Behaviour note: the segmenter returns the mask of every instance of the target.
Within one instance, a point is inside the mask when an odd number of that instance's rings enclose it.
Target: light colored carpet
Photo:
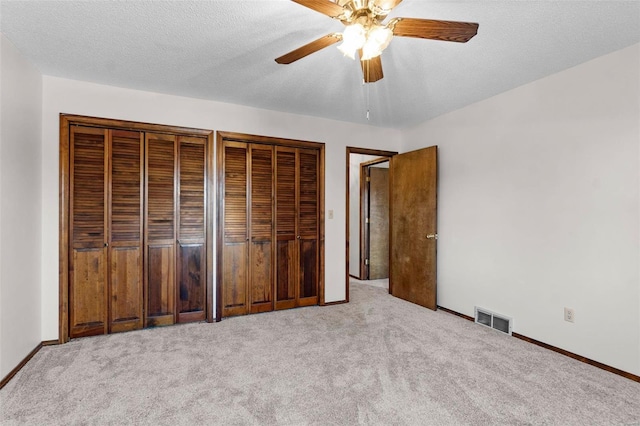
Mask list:
[[[373,286],[383,288],[388,290],[389,286],[389,280],[388,278],[373,280],[359,280],[352,278],[350,278],[350,282],[354,282],[357,284],[364,284]]]
[[[384,289],[353,283],[350,304],[327,307],[314,307],[227,319],[218,324],[190,324],[75,340],[67,344],[43,348],[0,393],[1,425],[151,424],[290,425],[314,424],[455,425],[587,425],[632,424],[640,422],[640,384],[439,311],[433,312],[389,296]]]

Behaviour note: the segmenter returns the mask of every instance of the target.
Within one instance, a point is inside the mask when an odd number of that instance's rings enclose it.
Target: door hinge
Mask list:
[[[365,181],[368,182],[372,181],[370,180],[372,179],[368,176],[367,176]]]
[[[365,221],[366,224],[369,224],[370,222],[370,218],[366,218]]]
[[[367,265],[368,267],[369,263],[369,259],[365,259],[365,265]]]

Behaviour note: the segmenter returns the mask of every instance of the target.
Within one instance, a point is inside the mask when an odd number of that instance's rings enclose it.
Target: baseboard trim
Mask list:
[[[473,322],[475,322],[474,318],[470,316],[465,315],[441,306],[437,306],[438,310],[441,310],[450,314],[452,314],[470,321]]]
[[[618,369],[588,358],[582,356],[565,350],[514,332],[512,336],[525,341],[558,353],[582,362],[607,371],[621,376],[636,382],[640,382],[640,376]]]
[[[43,347],[43,343],[41,341],[21,362],[0,381],[0,390],[19,372],[36,353]]]
[[[526,336],[518,333],[513,332],[511,336],[527,342],[555,352],[579,361],[585,363],[631,380],[640,383],[640,376],[612,367],[602,363],[551,345]],[[474,318],[457,312],[450,309],[438,306],[438,309],[470,321],[475,322]]]

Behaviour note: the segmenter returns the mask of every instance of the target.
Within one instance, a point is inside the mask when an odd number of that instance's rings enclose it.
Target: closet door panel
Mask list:
[[[248,282],[248,199],[247,180],[248,165],[247,144],[233,142],[225,143],[223,152],[224,178],[223,235],[222,262],[223,316],[242,315],[248,313],[249,295],[247,290]]]
[[[276,288],[276,309],[288,309],[296,306],[296,285],[297,281],[295,276],[296,266],[295,257],[297,234],[297,211],[298,207],[296,166],[297,160],[296,149],[276,146],[276,176],[275,180],[276,202],[276,237],[277,241],[276,262],[277,267]]]
[[[243,315],[247,313],[247,302],[248,298],[247,287],[247,243],[226,243],[224,248],[223,271],[223,316]]]
[[[252,313],[269,311],[273,310],[272,303],[272,286],[273,282],[272,263],[272,246],[271,242],[252,242],[251,247],[251,298],[252,304],[251,311]]]
[[[117,332],[143,328],[143,289],[142,254],[143,196],[144,150],[143,135],[139,132],[109,130],[111,161],[109,180],[110,184],[110,200],[109,204],[110,214],[109,241],[110,281],[109,287],[110,299],[110,332]]]
[[[179,144],[179,203],[178,214],[179,218],[178,241],[178,322],[201,321],[205,319],[206,291],[206,254],[205,241],[206,237],[205,218],[205,151],[206,139],[182,136],[178,138]]]
[[[72,126],[70,145],[70,255],[69,276],[69,333],[71,338],[106,333],[108,324],[107,313],[107,228],[106,185],[105,172],[108,166],[108,147],[106,130],[76,126]]]
[[[111,313],[110,320],[110,332],[122,332],[142,328],[143,320],[142,312],[143,292],[143,284],[141,250],[137,247],[112,247],[110,255],[111,264],[110,283]]]
[[[316,305],[317,303],[318,290],[317,292],[318,275],[317,260],[318,256],[317,241],[311,240],[301,240],[300,246],[299,271],[300,284],[299,295],[299,306]]]
[[[150,326],[171,324],[175,322],[175,301],[176,289],[175,285],[176,241],[176,189],[175,185],[176,157],[176,149],[175,136],[171,135],[154,134],[146,133],[146,173],[147,179],[146,186],[146,239],[147,261],[146,279],[147,297],[146,324]]]
[[[296,240],[283,240],[277,242],[277,286],[276,290],[277,296],[277,300],[276,309],[289,309],[295,307],[296,297],[296,267],[295,263],[296,255]]]
[[[299,152],[299,227],[298,232],[300,237],[299,252],[299,306],[318,304],[318,240],[319,236],[318,173],[318,150],[301,150]]]
[[[273,150],[273,146],[251,145],[251,178],[250,182],[251,190],[250,215],[250,257],[249,264],[250,272],[249,281],[250,285],[251,313],[273,311],[273,300],[272,296],[273,280],[272,256],[273,249]]]
[[[148,249],[147,273],[148,279],[147,302],[147,325],[152,326],[173,324],[173,315],[175,304],[175,252],[173,243],[166,244],[149,244]]]
[[[178,322],[203,321],[205,318],[206,276],[205,251],[204,243],[194,244],[187,244],[179,243],[178,267],[179,287],[178,310]]]
[[[80,337],[107,333],[106,278],[106,248],[97,248],[95,249],[74,249],[72,260],[73,264],[72,279],[70,291],[70,337]]]

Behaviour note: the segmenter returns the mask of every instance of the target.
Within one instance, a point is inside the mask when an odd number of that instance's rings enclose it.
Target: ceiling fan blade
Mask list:
[[[274,60],[280,64],[289,64],[305,57],[324,48],[341,41],[342,37],[341,33],[331,33],[290,52]]]
[[[311,9],[321,13],[332,18],[339,19],[345,18],[347,13],[345,9],[341,6],[329,0],[292,0],[294,2],[307,7]]]
[[[370,0],[369,4],[369,8],[374,12],[376,16],[381,17],[380,21],[386,16],[397,6],[403,1],[401,0]]]
[[[372,83],[376,82],[380,80],[384,77],[382,67],[381,58],[382,57],[378,56],[368,60],[360,60],[363,73],[363,76],[365,83]],[[362,57],[362,52],[360,52],[360,53]]]
[[[476,35],[479,25],[475,23],[421,19],[413,18],[396,18],[389,21],[388,28],[393,29],[393,34],[398,36],[431,39],[437,40],[459,42],[466,42]]]

